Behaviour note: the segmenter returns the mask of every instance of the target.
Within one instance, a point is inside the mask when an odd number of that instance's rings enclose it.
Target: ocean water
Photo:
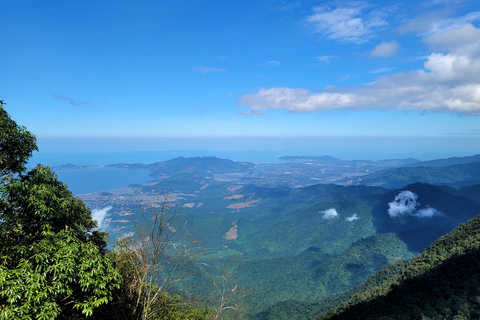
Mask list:
[[[120,163],[143,163],[147,164],[156,162],[165,161],[178,157],[197,157],[210,156],[237,161],[251,162],[256,164],[275,163],[283,162],[279,158],[286,155],[317,155],[312,153],[319,153],[308,150],[295,152],[283,150],[270,151],[256,150],[247,151],[243,150],[235,151],[229,150],[225,151],[215,150],[211,151],[207,150],[180,150],[178,151],[133,151],[111,152],[65,152],[35,153],[29,162],[29,166],[33,166],[39,163],[52,166],[58,166],[66,164],[83,165],[104,165]]]
[[[98,192],[127,186],[131,184],[144,184],[152,179],[147,171],[105,167],[104,165],[122,163],[151,163],[169,160],[178,157],[214,156],[220,158],[244,162],[251,162],[257,164],[282,163],[281,156],[317,156],[328,155],[347,160],[358,159],[368,160],[416,158],[422,160],[426,160],[476,154],[469,149],[446,148],[441,144],[433,144],[428,147],[422,146],[410,146],[401,148],[395,144],[363,146],[359,145],[349,146],[333,144],[329,146],[315,149],[295,150],[180,150],[154,151],[88,152],[35,152],[28,165],[31,168],[40,163],[54,167],[66,164],[80,165],[84,166],[88,165],[93,167],[70,170],[61,170],[57,171],[60,180],[64,181],[75,194]],[[478,145],[478,141],[474,140],[474,146]]]
[[[123,187],[133,184],[144,184],[150,181],[154,180],[154,178],[150,177],[148,171],[117,168],[106,167],[102,166],[96,166],[94,167],[82,168],[71,170],[56,170],[59,180],[60,180],[67,184],[69,188],[74,194],[78,195],[86,193],[92,193],[106,191]]]
[[[169,151],[121,152],[89,152],[35,153],[29,162],[29,168],[32,168],[39,163],[53,167],[60,166],[66,164],[71,164],[91,167],[65,170],[61,169],[55,170],[60,180],[65,182],[73,193],[77,195],[88,193],[100,192],[123,187],[133,184],[144,184],[155,179],[150,177],[148,171],[118,168],[106,167],[107,164],[128,163],[145,163],[145,164],[169,160],[178,157],[214,156],[235,161],[241,161],[252,162],[257,164],[270,163],[278,163],[282,162],[279,157],[290,154],[286,151],[196,151]]]

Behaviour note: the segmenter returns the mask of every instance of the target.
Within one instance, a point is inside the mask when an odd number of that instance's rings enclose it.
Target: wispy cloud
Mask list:
[[[372,58],[388,58],[394,56],[398,51],[400,47],[400,45],[397,41],[393,40],[389,42],[383,42],[375,47],[370,54],[371,59]]]
[[[368,73],[373,74],[379,74],[384,73],[395,70],[397,68],[395,67],[381,67],[383,68],[378,68],[374,70],[368,72]]]
[[[343,77],[337,80],[340,81],[344,81],[356,76],[349,74],[348,74]]]
[[[321,91],[314,92],[301,88],[276,87],[259,89],[257,93],[242,95],[239,100],[239,104],[249,106],[252,111],[260,111],[282,109],[297,113],[309,112],[332,109],[349,108],[358,110],[377,109],[412,109],[425,111],[446,112],[469,115],[480,116],[480,41],[480,29],[470,24],[466,24],[458,28],[445,30],[428,36],[423,40],[433,49],[442,49],[444,52],[433,52],[427,56],[422,69],[406,72],[401,72],[378,77],[373,83],[369,83],[359,86],[347,86],[342,88],[330,86]]]
[[[78,102],[73,100],[72,98],[67,97],[63,95],[56,95],[52,96],[56,99],[59,99],[68,101],[71,105],[75,106],[88,105],[91,103],[84,101],[83,100]]]
[[[104,221],[108,213],[113,207],[112,206],[108,206],[102,209],[96,209],[92,210],[92,220],[96,220],[98,225],[98,229],[102,229],[102,226],[104,226]]]
[[[327,6],[318,6],[313,8],[314,13],[306,18],[307,23],[311,25],[314,31],[323,35],[329,39],[344,42],[349,42],[359,44],[367,42],[374,36],[374,32],[379,29],[385,28],[388,24],[384,19],[384,12],[376,11],[371,11],[366,14],[363,13],[370,7],[364,2],[350,2],[349,5],[339,6],[334,8]]]
[[[263,112],[249,111],[248,111],[244,112],[240,112],[240,114],[245,115],[263,115],[267,113]]]
[[[221,68],[213,67],[197,66],[192,69],[196,72],[199,72],[204,74],[211,73],[216,73],[225,72],[228,70]]]
[[[273,8],[273,10],[280,11],[291,11],[300,6],[301,6],[301,3],[299,2],[293,2],[282,6],[280,6]]]
[[[331,61],[335,56],[331,55],[325,55],[323,56],[319,56],[315,58],[318,60],[326,64],[329,64]]]
[[[398,28],[399,34],[415,33],[422,37],[437,33],[443,32],[447,30],[457,29],[466,24],[471,24],[476,21],[480,21],[480,11],[471,12],[461,17],[451,18],[451,10],[447,9],[442,9],[444,10],[431,11],[421,14]]]
[[[282,65],[282,63],[278,61],[272,60],[273,61],[268,61],[267,65],[275,67],[278,66]]]

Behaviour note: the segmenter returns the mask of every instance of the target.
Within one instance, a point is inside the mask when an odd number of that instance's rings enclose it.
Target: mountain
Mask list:
[[[252,319],[293,319],[293,308],[285,311],[284,307],[297,303],[305,310],[311,310],[312,314],[322,311],[328,300],[334,306],[332,297],[361,284],[386,264],[409,258],[422,251],[438,238],[479,213],[480,204],[459,194],[452,194],[440,187],[427,184],[416,183],[397,190],[363,186],[316,185],[298,189],[278,188],[262,188],[254,186],[209,185],[189,199],[183,200],[192,204],[188,212],[188,230],[195,230],[203,247],[209,249],[199,262],[206,264],[205,273],[213,275],[219,272],[215,265],[229,256],[241,256],[242,266],[234,278],[241,287],[262,292],[246,300]]]
[[[251,169],[254,165],[253,163],[243,162],[237,162],[227,159],[222,159],[215,157],[191,157],[187,158],[183,157],[179,157],[167,161],[148,164],[142,164],[138,163],[134,164],[127,164],[123,163],[119,164],[112,164],[108,166],[115,167],[147,170],[152,172],[152,176],[160,177],[165,176],[178,176],[184,174],[192,174],[192,173],[205,175],[230,173],[239,172],[245,172]]]
[[[322,315],[318,319],[449,319],[478,319],[480,315],[480,216],[477,216],[456,228],[448,234],[441,237],[419,256],[408,261],[407,265],[399,268],[393,264],[385,267],[362,286],[362,290],[358,292],[346,303],[342,303],[339,308]],[[379,274],[383,274],[383,279],[379,282]]]
[[[374,173],[362,176],[352,182],[356,184],[376,186],[393,189],[417,182],[427,183],[435,185],[468,186],[480,184],[480,161],[463,164],[459,164],[442,167],[435,166],[429,167],[420,166],[412,167],[403,167],[379,171]],[[347,179],[342,180],[347,182]]]
[[[476,202],[480,203],[480,184],[476,185],[470,186],[461,187],[443,186],[440,187],[449,193],[452,194],[466,197]]]
[[[211,296],[212,282],[220,283],[223,266],[228,265],[231,257],[237,257],[240,267],[230,281],[249,292],[258,292],[243,301],[250,319],[306,319],[335,306],[359,292],[363,282],[379,284],[386,277],[405,271],[405,261],[421,252],[441,236],[480,213],[478,186],[438,186],[426,183],[405,184],[393,189],[363,185],[350,185],[320,184],[294,188],[268,182],[275,179],[287,179],[296,166],[260,166],[252,169],[253,165],[215,158],[177,158],[169,161],[146,165],[125,165],[155,172],[159,180],[144,186],[136,186],[127,194],[113,194],[102,198],[102,207],[113,205],[109,219],[111,235],[130,232],[126,217],[131,211],[127,200],[171,192],[178,207],[185,211],[183,229],[195,235],[204,253],[198,258],[197,273],[202,275],[201,279],[190,280],[179,289],[186,293],[207,299]],[[385,265],[394,262],[396,267],[372,280],[367,280]],[[313,162],[298,167],[299,173],[304,166],[316,170],[325,170],[326,165],[317,165]],[[258,177],[266,184],[248,184]],[[465,167],[476,163],[461,165],[457,172],[466,172]],[[108,201],[122,198],[121,206]]]
[[[465,164],[480,161],[480,154],[475,155],[463,157],[452,157],[445,159],[438,159],[426,161],[420,161],[417,163],[415,163],[415,166],[436,167],[442,167],[454,165]],[[407,164],[402,166],[411,166]]]

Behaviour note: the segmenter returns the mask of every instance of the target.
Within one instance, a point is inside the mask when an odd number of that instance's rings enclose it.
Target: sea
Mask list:
[[[286,156],[319,156],[328,155],[347,160],[358,159],[369,160],[390,159],[415,158],[422,160],[445,158],[452,156],[465,156],[474,154],[466,152],[454,154],[455,150],[450,150],[443,148],[437,148],[430,150],[423,148],[401,150],[393,146],[388,149],[382,148],[343,149],[339,148],[330,150],[323,149],[309,150],[187,150],[143,151],[99,152],[35,152],[29,162],[27,167],[31,168],[40,163],[54,168],[60,180],[66,183],[71,191],[76,195],[106,191],[123,187],[133,184],[146,184],[153,179],[147,171],[109,167],[106,165],[124,163],[128,164],[139,163],[146,164],[165,161],[178,157],[195,157],[214,156],[219,158],[242,162],[250,162],[256,164],[268,164],[285,162],[279,157]],[[67,164],[72,164],[76,166],[87,166],[80,168],[67,170],[55,168]]]
[[[112,164],[127,163],[125,164],[142,163],[146,164],[164,161],[179,157],[193,157],[214,156],[220,158],[243,162],[251,162],[257,164],[278,163],[285,162],[278,158],[287,155],[291,155],[291,152],[279,150],[275,151],[244,151],[221,151],[182,150],[178,151],[148,151],[98,152],[59,152],[41,153],[37,152],[33,155],[28,164],[29,170],[39,163],[52,167],[60,180],[66,183],[71,191],[77,195],[100,192],[125,187],[132,184],[145,184],[153,180],[148,171],[142,170],[108,167],[107,165]],[[82,167],[71,169],[65,169],[59,167],[68,164]]]

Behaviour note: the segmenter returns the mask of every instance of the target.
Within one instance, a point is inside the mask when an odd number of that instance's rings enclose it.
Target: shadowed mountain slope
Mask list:
[[[371,283],[352,297],[348,303],[344,303],[337,309],[323,315],[318,319],[478,319],[480,315],[480,215],[456,228],[447,235],[441,237],[419,256],[410,260],[404,271],[400,274],[396,271],[388,272],[394,266],[387,266],[381,271],[389,276],[379,283]]]

